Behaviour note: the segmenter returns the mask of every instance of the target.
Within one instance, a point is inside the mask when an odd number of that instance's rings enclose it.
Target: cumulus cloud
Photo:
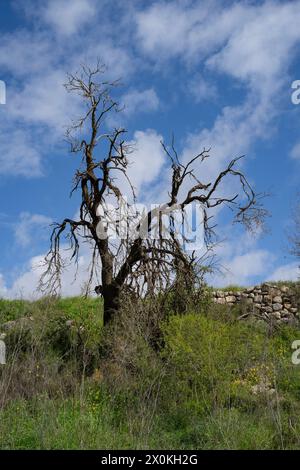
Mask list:
[[[9,85],[5,122],[0,132],[0,173],[30,177],[42,175],[43,139],[39,139],[41,128],[57,138],[69,116],[77,113],[76,103],[71,104],[61,85],[64,81],[65,71],[77,69],[79,61],[91,63],[99,55],[117,77],[135,73],[137,65],[142,66],[150,59],[165,69],[165,61],[179,57],[194,74],[202,66],[229,77],[246,86],[246,99],[238,105],[224,107],[210,128],[195,131],[186,138],[181,158],[185,161],[205,147],[212,147],[212,158],[204,162],[202,175],[209,180],[215,176],[231,158],[248,152],[255,141],[268,135],[276,112],[276,97],[287,76],[288,68],[294,57],[294,51],[300,39],[299,21],[300,13],[300,2],[234,2],[224,8],[223,2],[183,0],[152,2],[143,9],[129,8],[132,16],[126,18],[127,23],[120,21],[120,28],[130,28],[135,23],[137,41],[135,45],[138,59],[132,57],[130,47],[123,47],[115,37],[108,20],[100,31],[95,24],[95,2],[91,0],[52,0],[37,9],[38,20],[43,22],[44,30],[17,31],[13,34],[2,34],[0,44],[0,67],[15,79]],[[154,181],[159,180],[165,187],[164,156],[160,143],[161,137],[155,130],[136,131],[133,138],[136,150],[131,156],[132,164],[129,174],[138,190],[147,185],[147,193],[143,192],[143,197],[159,196]],[[240,278],[239,283],[248,282],[255,273],[263,275],[263,266],[269,266],[270,256],[263,250],[251,246],[243,251],[236,252],[228,247],[229,256],[224,256],[224,261],[232,275],[230,282],[234,282],[236,272]],[[131,89],[124,97],[127,115],[132,115],[141,110],[156,111],[159,107],[159,101],[154,88],[141,91]],[[208,97],[213,98],[216,91],[213,84],[198,75],[190,83],[189,91],[200,101]],[[16,293],[23,282],[30,293],[30,283],[34,278],[34,269],[31,261],[29,269],[10,291]],[[300,159],[298,143],[291,151],[291,158]],[[0,292],[8,288],[0,276]],[[16,78],[23,80],[16,84]]]
[[[235,226],[227,225],[222,227],[221,234],[223,241],[218,244],[215,251],[218,259],[218,263],[220,270],[213,273],[207,279],[210,284],[216,286],[240,285],[245,286],[253,284],[259,278],[264,279],[273,268],[276,259],[276,255],[265,249],[260,249],[258,245],[260,238],[262,234],[259,230],[254,237],[250,232],[241,233],[241,229]]]
[[[46,23],[52,26],[59,34],[67,36],[72,35],[77,32],[80,28],[91,20],[95,14],[96,10],[94,0],[52,0],[47,2],[47,6],[43,9],[42,16]]]
[[[36,177],[40,177],[42,174],[42,168],[40,158],[40,153],[36,145],[32,140],[32,136],[23,130],[14,129],[8,125],[0,130],[0,174],[4,175],[19,176],[24,176],[29,178]]]
[[[16,298],[34,300],[44,295],[38,289],[40,278],[43,273],[45,268],[44,263],[44,253],[31,258],[26,264],[19,275],[9,287],[6,284],[3,276],[0,272],[0,297],[13,299]],[[61,246],[61,250],[63,261],[66,266],[62,274],[61,282],[62,286],[61,291],[61,296],[72,296],[81,295],[85,286],[89,279],[90,258],[91,254],[87,247],[82,247],[82,253],[78,260],[78,270],[75,264],[69,262],[70,253],[65,246]]]
[[[18,119],[20,123],[42,125],[51,129],[52,134],[57,132],[60,138],[64,132],[64,126],[71,122],[71,118],[80,115],[80,102],[76,95],[71,95],[67,93],[63,85],[66,81],[66,74],[61,70],[52,71],[47,74],[36,74],[28,79],[22,89],[14,93],[10,100],[9,105],[10,116],[15,119]],[[49,141],[54,135],[48,135]]]
[[[152,88],[140,91],[133,89],[122,95],[119,101],[121,112],[113,114],[108,116],[107,121],[108,126],[113,128],[118,127],[123,127],[128,118],[134,117],[138,116],[142,114],[157,111],[160,103],[156,91]]]
[[[133,141],[128,143],[133,147],[133,152],[130,156],[130,166],[128,170],[128,175],[133,184],[136,188],[138,193],[143,185],[150,183],[158,177],[165,162],[165,155],[161,144],[162,136],[155,131],[150,129],[143,131],[136,131],[134,134]]]
[[[162,2],[153,4],[136,15],[138,42],[143,51],[156,61],[163,61],[176,57],[195,66],[204,65],[214,71],[225,74],[246,84],[248,92],[243,103],[237,106],[225,107],[217,117],[211,129],[195,133],[188,138],[186,153],[205,146],[212,146],[215,157],[211,164],[218,169],[222,166],[224,159],[230,155],[244,153],[249,150],[253,142],[269,135],[272,121],[277,112],[279,92],[287,79],[288,68],[293,59],[295,49],[300,40],[300,31],[298,27],[300,16],[300,2],[267,2],[256,4],[236,2],[225,8],[215,2],[190,2],[178,0],[174,2]],[[210,82],[200,82],[198,89],[200,98],[212,90]],[[194,90],[197,94],[197,87],[195,82]],[[294,155],[298,154],[295,148]]]
[[[263,86],[274,87],[274,79],[280,80],[283,71],[290,62],[293,50],[300,40],[299,21],[299,1],[284,3],[268,2],[248,8],[246,15],[230,36],[226,44],[218,52],[208,59],[208,65],[239,79],[250,81],[252,86],[259,89]],[[257,15],[253,15],[255,11]]]
[[[218,287],[232,285],[246,286],[252,284],[254,279],[267,276],[268,270],[272,269],[275,258],[271,253],[266,250],[254,249],[242,254],[238,254],[234,255],[230,258],[226,257],[221,257],[220,261],[221,267],[221,273],[216,273],[209,276],[208,280],[211,285]]]
[[[293,147],[290,153],[290,157],[293,159],[298,160],[300,160],[300,142],[298,143],[296,143]]]
[[[191,2],[178,0],[173,2],[157,2],[153,4],[147,9],[137,12],[136,17],[138,43],[143,49],[147,53],[159,61],[182,56],[184,60],[191,61],[200,60],[227,40],[232,32],[243,19],[246,14],[246,9],[239,5],[223,10],[219,2],[211,1]]]
[[[5,280],[2,274],[0,272],[0,298],[7,298],[8,296],[7,288],[5,282]]]
[[[42,230],[48,228],[52,221],[52,219],[43,215],[39,214],[31,214],[27,212],[21,212],[19,220],[14,229],[16,241],[20,246],[25,247],[29,245],[32,241],[32,235],[37,236],[37,232],[40,238]]]
[[[267,280],[272,281],[294,281],[299,280],[300,273],[299,264],[298,262],[293,262],[277,267],[273,272],[267,279]]]
[[[136,112],[140,113],[157,110],[159,106],[159,99],[154,89],[150,88],[142,91],[134,90],[129,91],[129,92],[122,96],[121,101],[122,105],[124,105],[124,113],[128,116],[132,116]]]
[[[259,276],[265,273],[268,266],[270,266],[270,253],[265,250],[257,250],[235,257],[226,265],[227,271],[226,277],[229,284],[245,284],[249,282],[249,278],[255,276]]]
[[[95,64],[99,56],[108,67],[106,78],[120,78],[125,72],[128,77],[135,70],[129,51],[124,47],[119,47],[108,34],[103,35],[95,28],[90,28],[83,41],[81,33],[71,37],[67,34],[63,40],[57,35],[53,36],[48,28],[44,28],[43,31],[35,29],[20,29],[13,34],[7,33],[0,34],[0,68],[7,76],[7,102],[0,110],[2,121],[0,136],[0,156],[1,166],[0,173],[18,176],[34,177],[43,175],[43,161],[49,151],[49,144],[61,143],[65,130],[65,126],[69,125],[71,118],[77,118],[81,113],[81,103],[74,94],[67,94],[63,86],[68,72],[75,72],[81,63]],[[48,2],[42,9],[39,4],[28,2],[28,18],[40,22],[48,8],[52,11],[57,3],[57,16],[62,10],[66,27],[70,24],[74,25],[77,21],[75,13],[81,11],[83,17],[86,10],[91,11],[95,6],[95,2],[83,1]],[[143,105],[147,105],[155,109],[155,92],[150,90],[144,97]],[[91,25],[96,17],[87,15]],[[71,23],[68,17],[70,13]]]
[[[137,12],[136,17],[138,43],[143,50],[156,60],[164,60],[177,56],[186,61],[199,63],[205,60],[208,65],[239,79],[246,80],[268,80],[269,85],[272,85],[270,78],[275,76],[279,77],[286,64],[291,60],[291,52],[300,39],[299,22],[299,1],[289,2],[277,2],[273,1],[253,4],[245,2],[234,2],[224,8],[222,2],[210,1],[202,1],[190,2],[182,0],[171,2],[156,2],[143,11]]]
[[[0,66],[3,71],[7,71],[15,77],[21,77],[22,79],[26,76],[41,73],[41,70],[48,71],[49,67],[54,61],[54,54],[53,45],[45,33],[28,31],[21,29],[13,33],[0,34]],[[8,84],[9,88],[11,88],[9,82]]]
[[[197,104],[198,103],[209,100],[215,100],[218,94],[216,85],[208,81],[199,75],[195,76],[188,85],[188,89],[195,100]]]

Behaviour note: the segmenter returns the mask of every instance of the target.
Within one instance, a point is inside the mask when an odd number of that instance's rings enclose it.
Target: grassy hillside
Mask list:
[[[291,364],[292,342],[300,338],[299,327],[283,326],[279,328],[255,320],[237,321],[240,311],[211,303],[209,298],[183,315],[173,314],[169,306],[164,306],[165,319],[161,321],[161,305],[124,302],[123,314],[118,322],[105,332],[102,327],[102,309],[101,300],[74,298],[54,301],[47,299],[36,302],[0,301],[0,330],[6,333],[7,364],[0,366],[0,449],[124,449],[128,448],[181,449],[300,449],[300,366]]]

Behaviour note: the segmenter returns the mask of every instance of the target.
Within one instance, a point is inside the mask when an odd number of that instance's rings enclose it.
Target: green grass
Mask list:
[[[298,287],[299,285],[299,281],[283,281],[279,280],[277,281],[273,281],[269,283],[272,285],[274,285],[279,287],[286,286],[292,288]]]
[[[246,287],[235,285],[228,285],[230,286],[223,287],[216,289],[213,290],[227,291],[231,291],[236,292],[242,291],[246,289]]]
[[[153,314],[154,305],[144,304],[143,316],[137,305],[124,304],[123,316],[113,329],[104,331],[102,327],[102,305],[99,299],[70,298],[53,301],[46,299],[36,302],[0,302],[1,322],[30,315],[35,319],[24,326],[18,323],[7,334],[8,363],[0,368],[0,449],[288,449],[300,449],[300,367],[291,364],[292,342],[300,337],[300,328],[284,326],[275,331],[263,322],[248,321],[236,321],[228,307],[204,303],[200,310],[183,315],[172,315],[160,324],[161,348],[153,347],[148,332],[149,323],[147,313]],[[74,320],[71,326],[65,323],[70,319]]]
[[[292,288],[294,288],[298,286],[299,285],[299,281],[283,281],[280,280],[276,281],[272,281],[268,282],[269,284],[280,287],[285,286]],[[211,288],[212,290],[231,291],[236,292],[245,290],[246,288],[250,286],[229,285],[228,286],[217,288]]]

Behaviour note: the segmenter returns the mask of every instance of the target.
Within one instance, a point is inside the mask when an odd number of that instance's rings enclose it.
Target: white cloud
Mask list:
[[[50,0],[43,12],[43,17],[46,23],[50,25],[60,34],[68,36],[78,32],[81,27],[86,24],[92,19],[96,12],[94,0]]]
[[[300,160],[300,141],[299,143],[295,144],[290,153],[290,157],[296,160]]]
[[[265,276],[268,271],[272,266],[274,258],[267,250],[254,249],[246,253],[237,255],[226,259],[221,259],[222,270],[221,274],[213,274],[208,279],[210,284],[217,287],[223,286],[234,285],[246,286],[252,284],[254,279],[260,276]]]
[[[165,162],[165,155],[161,145],[162,136],[155,131],[150,129],[146,131],[136,131],[132,142],[128,143],[133,146],[134,150],[129,159],[130,161],[130,166],[128,170],[128,175],[138,192],[143,185],[152,182],[158,177]]]
[[[154,89],[150,88],[142,91],[134,90],[130,90],[129,92],[122,96],[121,100],[121,105],[124,105],[124,113],[128,116],[132,116],[135,112],[140,113],[157,110],[159,106],[159,99]]]
[[[141,114],[156,111],[159,107],[159,99],[154,89],[150,88],[142,91],[132,89],[126,93],[121,97],[119,101],[119,105],[121,112],[112,114],[107,117],[106,122],[109,127],[113,128],[124,127],[124,124],[127,120],[127,118],[139,116]]]
[[[221,286],[236,285],[245,286],[253,284],[257,279],[266,277],[273,268],[276,257],[274,254],[265,249],[261,249],[257,246],[262,233],[258,232],[255,234],[248,232],[242,233],[241,227],[230,225],[222,226],[218,233],[221,240],[224,240],[215,248],[215,253],[218,259],[218,263],[220,271],[217,270],[207,278],[209,284],[217,287]]]
[[[41,230],[44,229],[48,229],[50,224],[52,221],[50,218],[43,215],[37,214],[31,214],[27,212],[22,212],[20,215],[20,219],[18,223],[14,227],[15,236],[17,243],[23,247],[29,246],[32,241],[32,235],[37,236],[37,232],[40,238],[42,233]]]
[[[145,10],[136,14],[138,43],[144,52],[164,67],[166,60],[178,57],[191,66],[198,66],[201,62],[212,70],[226,74],[248,86],[244,102],[236,106],[224,107],[211,128],[193,132],[187,139],[183,155],[185,161],[206,147],[211,147],[212,158],[203,165],[201,175],[211,180],[222,169],[229,159],[249,152],[253,143],[259,139],[268,137],[272,132],[272,122],[278,111],[282,87],[287,79],[288,67],[293,60],[295,48],[300,40],[299,22],[300,18],[300,2],[268,2],[257,4],[236,2],[224,8],[222,4],[214,1],[194,2],[179,0],[172,2],[154,3]],[[210,99],[214,99],[214,84],[200,79],[197,87],[197,79],[193,79],[189,88],[199,100],[208,95]]]
[[[0,298],[7,298],[8,294],[7,289],[3,275],[0,272]]]
[[[274,272],[266,279],[269,281],[289,281],[287,280],[294,281],[299,280],[300,273],[299,264],[298,262],[294,262],[280,266],[274,270]]]
[[[248,14],[232,32],[226,45],[208,60],[208,64],[219,70],[239,79],[250,81],[252,86],[256,89],[260,89],[265,86],[277,89],[275,79],[281,81],[283,73],[291,60],[293,50],[300,40],[299,22],[300,18],[300,3],[296,1],[283,3],[275,2],[268,2],[264,4],[255,6],[248,10]],[[253,12],[257,13],[254,17]]]
[[[147,9],[136,14],[138,44],[150,55],[158,61],[178,56],[189,62],[201,61],[207,56],[215,52],[240,28],[250,19],[254,18],[257,13],[256,9],[243,3],[236,3],[223,9],[221,2],[213,1],[190,2],[185,0],[177,0],[170,2],[154,3]]]
[[[267,267],[270,262],[270,253],[265,250],[257,250],[238,256],[234,257],[232,261],[227,264],[227,268],[229,271],[228,275],[226,276],[230,283],[239,283],[243,285],[252,277],[261,275],[265,273]]]
[[[54,61],[54,52],[53,45],[46,34],[38,32],[35,33],[24,30],[20,30],[18,31],[14,31],[14,33],[0,34],[0,65],[1,69],[10,73],[15,77],[18,76],[23,77],[27,75],[32,75],[39,73],[43,70],[47,73],[49,66]],[[7,82],[8,94],[11,87],[11,83]]]
[[[42,176],[42,171],[40,159],[40,154],[35,143],[32,140],[32,136],[24,130],[18,130],[8,126],[0,130],[0,174],[6,175],[17,176],[21,175],[29,178]]]
[[[66,74],[61,70],[52,71],[47,74],[36,74],[28,78],[22,90],[18,91],[16,90],[9,103],[9,110],[11,118],[18,119],[21,123],[41,125],[51,128],[51,132],[57,132],[60,139],[61,139],[65,130],[63,126],[67,125],[71,122],[71,117],[76,118],[80,112],[80,102],[76,95],[67,93],[63,85],[66,81]],[[54,138],[53,134],[47,136],[48,142]]]
[[[246,80],[268,81],[268,85],[275,86],[270,79],[275,76],[279,78],[286,65],[290,62],[293,49],[300,39],[299,23],[300,13],[300,1],[284,2],[269,1],[257,4],[251,4],[244,2],[235,2],[225,8],[222,2],[208,1],[191,2],[183,0],[178,0],[171,2],[154,3],[147,9],[136,14],[138,43],[143,50],[157,61],[164,60],[177,56],[185,61],[198,63],[206,59],[208,65],[239,79]]]
[[[7,298],[13,299],[17,298],[33,300],[43,296],[42,292],[38,290],[40,278],[43,273],[45,268],[44,263],[44,255],[39,255],[31,258],[26,265],[24,271],[18,276],[10,287],[7,286],[1,273],[0,274],[0,296]],[[63,297],[81,295],[83,292],[84,287],[89,278],[89,267],[91,258],[87,248],[83,247],[82,254],[78,259],[78,271],[74,263],[72,263],[67,265],[62,274],[61,280],[62,284],[61,294]],[[70,252],[66,250],[67,246],[61,246],[61,251],[65,264],[69,261]]]
[[[224,73],[248,86],[248,93],[244,103],[237,106],[224,108],[211,128],[195,132],[188,137],[183,154],[184,161],[204,147],[212,146],[212,158],[203,162],[204,177],[209,179],[215,176],[230,158],[248,152],[255,140],[268,134],[273,117],[276,113],[275,98],[286,77],[289,65],[293,59],[293,52],[300,38],[299,22],[300,16],[300,1],[282,3],[269,1],[264,3],[242,2],[223,8],[221,2],[178,0],[171,2],[151,3],[150,7],[136,13],[137,46],[157,63],[165,65],[164,61],[176,57],[181,58],[189,67],[198,66],[201,61],[212,70]],[[53,0],[38,10],[48,25],[58,33],[57,38],[49,30],[25,32],[20,30],[12,35],[2,35],[0,43],[0,65],[3,70],[22,78],[22,86],[17,85],[12,96],[12,84],[8,84],[7,122],[0,132],[0,173],[30,176],[40,176],[42,172],[43,139],[39,139],[41,125],[58,135],[62,125],[67,123],[66,114],[76,112],[64,94],[62,86],[65,71],[75,69],[82,60],[89,63],[99,56],[109,66],[115,78],[126,73],[126,78],[136,70],[136,66],[147,63],[143,58],[133,58],[129,49],[117,45],[110,28],[110,23],[103,25],[105,33],[94,22],[95,2],[86,0]],[[157,195],[157,187],[149,185],[159,177],[161,187],[165,186],[165,172],[160,173],[164,165],[165,156],[160,145],[161,136],[154,131],[136,132],[134,136],[137,150],[132,156],[133,163],[129,173],[138,190],[148,183],[149,193],[142,193],[143,198]],[[240,282],[248,282],[254,272],[261,272],[263,261],[267,262],[266,252],[251,247],[237,253],[229,247],[231,257],[223,257],[233,273],[231,280],[240,276]],[[150,111],[158,108],[159,104],[155,91],[151,88],[141,92],[133,90],[127,93],[127,112],[131,114],[147,107]],[[191,82],[191,91],[201,99],[209,94],[213,97],[213,85],[200,79]],[[32,265],[22,279],[28,292],[34,275]],[[88,21],[91,26],[84,37],[77,33]],[[290,155],[299,159],[300,151],[296,145]],[[20,278],[14,288],[15,294],[21,285]],[[23,130],[15,130],[21,121],[24,125]],[[0,277],[0,290],[7,289]]]
[[[188,86],[188,88],[190,92],[194,98],[197,104],[198,103],[208,100],[214,100],[217,96],[217,90],[216,86],[208,81],[203,79],[204,78],[199,75],[192,79]]]
[[[133,62],[128,51],[124,48],[116,46],[107,36],[103,37],[96,34],[94,28],[85,38],[84,47],[79,35],[71,39],[66,37],[63,41],[51,36],[47,30],[43,32],[19,30],[14,35],[8,34],[0,35],[0,69],[8,74],[7,85],[7,102],[5,106],[1,106],[0,113],[3,118],[0,133],[0,173],[18,176],[35,177],[43,175],[43,160],[52,148],[52,144],[61,143],[65,130],[64,126],[68,126],[71,118],[75,119],[80,115],[81,103],[76,95],[67,93],[63,86],[66,81],[66,74],[77,70],[81,63],[94,64],[99,56],[109,68],[105,78],[119,78],[126,70],[126,76],[130,76],[134,69]],[[148,92],[149,106],[155,107],[155,92]],[[40,22],[40,10],[37,6],[36,18]]]
[[[268,103],[254,103],[251,97],[244,105],[233,107],[225,107],[216,119],[211,129],[207,128],[189,135],[185,143],[185,147],[182,156],[182,161],[188,161],[192,156],[196,155],[204,148],[210,148],[211,158],[204,160],[203,164],[199,166],[199,175],[203,183],[209,182],[217,176],[227,165],[234,158],[248,153],[254,141],[267,135],[269,120],[273,115]],[[230,191],[234,191],[234,187],[230,187]],[[240,165],[243,165],[244,161],[240,161]]]

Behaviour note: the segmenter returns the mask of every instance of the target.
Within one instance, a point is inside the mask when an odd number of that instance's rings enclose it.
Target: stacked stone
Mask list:
[[[260,286],[250,287],[244,290],[238,291],[225,291],[221,290],[213,291],[213,299],[217,304],[232,305],[242,302],[252,308],[253,312],[260,313],[265,319],[273,319],[279,322],[283,322],[287,323],[300,316],[298,310],[292,291],[288,286],[280,286],[272,285],[268,283],[265,283]]]

